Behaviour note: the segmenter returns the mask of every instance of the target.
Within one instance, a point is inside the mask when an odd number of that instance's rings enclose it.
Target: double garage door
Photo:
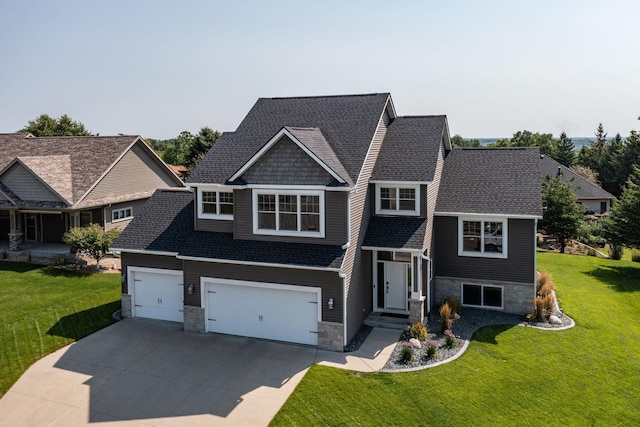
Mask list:
[[[129,283],[133,285],[132,294],[133,316],[179,322],[184,322],[183,303],[183,276],[181,271],[164,270],[156,269],[142,269],[129,272],[130,278]]]
[[[296,286],[278,285],[210,279],[210,281],[204,281],[205,297],[204,301],[207,331],[313,345],[317,345],[318,340],[317,327],[319,315],[319,289]]]

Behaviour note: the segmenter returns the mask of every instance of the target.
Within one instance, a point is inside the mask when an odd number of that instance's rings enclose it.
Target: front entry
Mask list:
[[[410,263],[387,261],[378,261],[377,278],[377,305],[379,310],[387,310],[395,312],[406,312],[408,309],[408,296],[410,276]]]

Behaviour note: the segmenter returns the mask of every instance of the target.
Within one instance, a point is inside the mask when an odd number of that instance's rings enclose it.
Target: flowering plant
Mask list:
[[[437,357],[438,353],[437,347],[437,343],[433,340],[429,340],[426,344],[426,353],[427,357],[432,358],[433,358]]]
[[[452,348],[456,346],[456,338],[452,331],[448,329],[444,331],[445,339],[445,343],[447,347]]]

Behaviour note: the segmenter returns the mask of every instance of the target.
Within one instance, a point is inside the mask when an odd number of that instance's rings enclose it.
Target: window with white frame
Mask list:
[[[376,214],[403,215],[410,215],[415,216],[419,215],[419,193],[419,185],[414,185],[376,184]]]
[[[208,190],[198,189],[199,197],[199,206],[198,213],[200,218],[215,219],[233,219],[233,213],[234,199],[232,191]]]
[[[466,284],[462,283],[462,305],[466,306],[486,308],[501,309],[503,308],[503,286],[473,284]]]
[[[292,236],[301,235],[313,237],[324,237],[324,193],[320,191],[265,190],[254,190],[253,197],[254,227],[254,234],[267,234],[288,235]]]
[[[504,219],[459,218],[459,233],[458,254],[462,256],[478,256],[500,258],[506,258],[508,242],[507,237],[507,225],[508,221]]]
[[[133,213],[132,207],[126,207],[128,208],[116,209],[112,210],[112,222],[116,222],[126,220],[133,218],[133,216],[132,211]]]

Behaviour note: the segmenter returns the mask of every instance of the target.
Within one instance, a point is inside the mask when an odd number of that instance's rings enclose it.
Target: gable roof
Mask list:
[[[542,210],[539,148],[456,148],[449,153],[445,161],[436,208],[436,214],[479,214],[532,217],[538,218],[542,216]]]
[[[140,137],[131,135],[123,136],[43,137],[34,137],[28,134],[0,134],[0,170],[5,170],[16,159],[60,195],[70,206],[80,202],[90,189],[107,173],[117,160],[121,158],[128,149],[136,143],[146,146]],[[170,175],[175,176],[165,164],[158,159]],[[151,156],[157,156],[148,149]]]
[[[356,182],[380,119],[386,107],[394,115],[389,93],[380,94],[279,98],[260,98],[240,124],[236,131],[223,133],[188,179],[190,183],[224,184],[239,170],[275,135],[284,127],[295,128],[318,128],[327,144],[317,138],[318,132],[309,133],[299,132],[297,134],[310,144],[321,154],[328,164],[338,159],[345,171],[350,182]],[[340,167],[334,163],[330,168],[335,169]],[[333,161],[329,149],[335,154]]]
[[[382,181],[433,182],[439,149],[443,139],[448,142],[448,129],[446,115],[436,116],[405,116],[397,117],[389,126],[371,177],[371,181]],[[451,149],[450,144],[447,148]]]
[[[548,174],[555,178],[558,174],[559,169],[560,170],[565,181],[569,181],[573,177],[573,187],[578,200],[593,199],[605,199],[610,200],[616,198],[612,194],[587,180],[570,169],[551,158],[543,155],[541,158],[541,175],[543,180]]]

